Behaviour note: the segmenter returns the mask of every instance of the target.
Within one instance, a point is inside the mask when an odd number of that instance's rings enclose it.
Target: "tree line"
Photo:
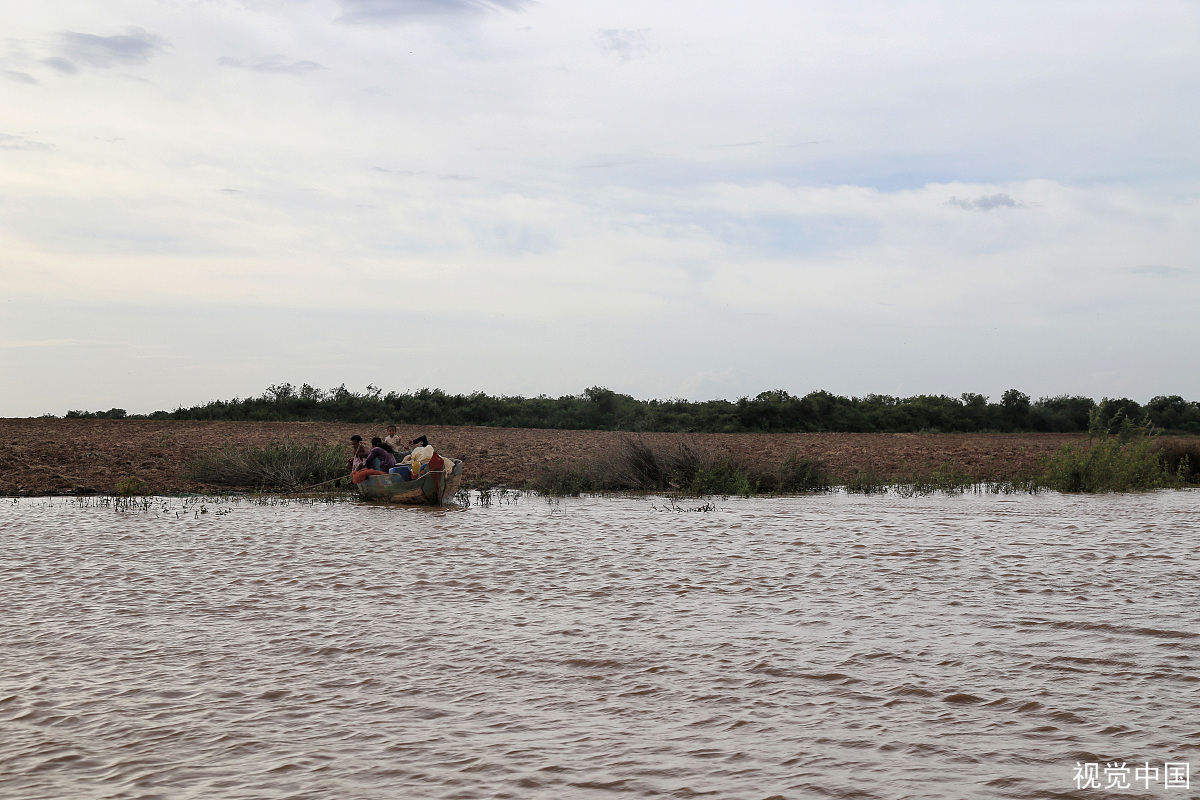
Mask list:
[[[352,392],[343,385],[330,390],[284,384],[270,386],[261,396],[219,401],[136,416],[117,408],[102,412],[68,411],[65,418],[107,418],[244,421],[310,421],[379,424],[478,426],[556,429],[685,432],[1082,432],[1119,424],[1122,419],[1145,421],[1166,432],[1200,434],[1200,404],[1175,396],[1157,396],[1144,405],[1127,398],[1095,400],[1080,396],[1045,397],[1035,400],[1015,389],[1005,391],[997,403],[980,394],[966,393],[957,398],[941,395],[844,397],[820,390],[800,397],[779,389],[732,401],[641,400],[601,387],[592,387],[577,395],[554,397],[491,396],[483,393],[449,394],[437,389],[385,393],[372,385],[362,392]]]

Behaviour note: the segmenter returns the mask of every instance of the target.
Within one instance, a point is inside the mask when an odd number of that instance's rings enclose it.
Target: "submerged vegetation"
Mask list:
[[[185,469],[187,477],[205,484],[230,487],[255,487],[291,490],[335,480],[347,474],[345,448],[314,442],[285,441],[258,448],[229,446],[205,455],[187,463]]]
[[[1045,490],[1073,493],[1135,492],[1200,485],[1200,439],[1163,439],[1151,425],[1121,417],[1111,423],[1094,412],[1089,440],[1068,444],[1018,472],[979,474],[952,462],[906,468],[903,472],[881,472],[868,460],[848,474],[834,475],[821,459],[791,455],[780,464],[701,445],[688,438],[653,443],[633,434],[604,456],[577,463],[558,461],[544,466],[538,475],[519,489],[484,484],[464,487],[455,498],[460,507],[479,506],[504,503],[530,491],[550,498],[608,492],[647,492],[677,497],[750,496],[836,491],[866,494],[892,493],[907,496],[962,492],[1033,493]],[[186,463],[187,477],[210,487],[317,495],[330,491],[346,494],[344,448],[316,442],[286,441],[259,448],[227,446]],[[127,504],[144,502],[153,491],[142,479],[132,475],[119,481],[111,494]]]
[[[1111,421],[1101,420],[1098,414],[1093,414],[1090,440],[1085,444],[1066,444],[1043,464],[1042,486],[1064,492],[1121,492],[1178,487],[1195,480],[1196,473],[1192,463],[1200,461],[1200,443],[1174,443],[1170,451],[1165,451],[1158,440],[1157,433],[1148,422],[1135,423],[1122,415]]]
[[[67,418],[152,419],[241,421],[301,421],[363,423],[399,422],[414,425],[466,425],[554,429],[732,433],[753,432],[1086,432],[1096,423],[1110,428],[1125,419],[1146,419],[1155,427],[1170,432],[1200,434],[1200,404],[1175,396],[1159,396],[1143,405],[1126,398],[1095,400],[1078,396],[1044,397],[1036,401],[1016,389],[1005,391],[997,403],[980,394],[966,393],[957,398],[941,395],[843,397],[819,390],[801,397],[779,390],[731,401],[641,400],[597,386],[576,395],[557,397],[490,396],[483,393],[448,394],[438,389],[387,393],[371,385],[362,394],[340,387],[327,391],[304,385],[282,384],[269,387],[261,396],[227,401],[216,400],[192,407],[134,416],[119,408],[99,412],[69,411]]]
[[[911,496],[939,492],[951,494],[970,490],[1010,493],[1034,493],[1045,490],[1086,493],[1126,492],[1183,487],[1200,483],[1200,441],[1163,443],[1150,425],[1120,418],[1112,429],[1095,413],[1091,438],[1086,443],[1068,444],[1029,471],[975,477],[956,465],[948,463],[898,474],[880,474],[867,465],[845,479],[833,478],[822,461],[792,455],[780,467],[749,461],[687,443],[658,447],[631,436],[620,450],[605,458],[580,467],[557,463],[546,467],[526,488],[552,497],[609,491],[664,491],[698,496],[796,493],[837,489],[864,494],[892,492]]]
[[[528,488],[548,495],[575,495],[586,492],[607,491],[655,491],[678,492],[695,495],[750,495],[773,492],[795,492],[829,488],[831,483],[825,466],[814,460],[792,457],[778,470],[742,460],[722,451],[707,449],[687,440],[668,445],[652,445],[636,437],[629,437],[620,449],[581,467],[573,467],[558,463],[547,466]]]

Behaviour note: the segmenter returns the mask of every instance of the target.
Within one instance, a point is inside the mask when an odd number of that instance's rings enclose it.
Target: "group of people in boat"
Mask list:
[[[396,474],[408,481],[419,476],[422,463],[427,464],[434,451],[425,435],[420,435],[403,446],[395,425],[387,426],[385,437],[372,437],[369,447],[360,435],[350,436],[352,451],[349,467],[352,474],[364,469],[382,473]]]

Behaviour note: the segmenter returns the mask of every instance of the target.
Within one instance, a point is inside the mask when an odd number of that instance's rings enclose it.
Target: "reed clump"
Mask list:
[[[723,451],[703,447],[687,439],[668,445],[657,445],[635,436],[624,439],[621,447],[597,464],[600,487],[619,490],[674,491],[697,495],[750,495],[774,490],[779,485],[778,477],[759,465],[745,462]]]
[[[867,464],[845,479],[833,478],[822,461],[793,454],[779,467],[705,448],[689,440],[666,445],[631,436],[605,457],[582,466],[559,462],[548,466],[526,488],[544,495],[569,496],[602,491],[638,491],[671,492],[698,496],[774,494],[838,490],[864,494],[896,493],[905,496],[972,492],[1031,493],[1047,490],[1076,493],[1131,492],[1200,484],[1200,440],[1161,440],[1148,421],[1136,423],[1118,414],[1108,418],[1094,412],[1092,434],[1087,444],[1066,444],[1059,452],[1022,471],[979,477],[952,462],[917,468],[901,473],[882,472]]]
[[[574,496],[599,491],[612,487],[601,486],[596,477],[595,470],[590,467],[570,466],[559,461],[543,467],[538,475],[532,480],[528,482],[525,488],[542,495],[554,497]]]
[[[1200,440],[1184,440],[1174,439],[1157,442],[1157,451],[1164,464],[1165,469],[1185,484],[1192,485],[1200,483]]]
[[[189,478],[204,484],[232,487],[251,487],[293,489],[328,482],[347,474],[344,448],[315,442],[284,441],[257,448],[230,445],[187,462],[185,472]]]
[[[639,437],[630,437],[623,442],[621,447],[596,461],[585,465],[571,465],[560,462],[547,466],[527,488],[542,494],[557,496],[570,496],[599,491],[650,491],[673,492],[700,496],[713,495],[736,495],[747,496],[769,493],[827,490],[832,485],[827,468],[819,461],[791,456],[781,468],[738,458],[724,451],[705,448],[688,439],[665,445],[648,442]]]
[[[829,472],[824,463],[818,460],[809,458],[801,458],[794,453],[785,461],[780,476],[779,491],[789,493],[793,492],[822,491],[831,488],[832,482]]]
[[[1044,459],[1038,487],[1064,492],[1090,493],[1144,491],[1182,486],[1185,481],[1184,474],[1191,474],[1191,456],[1185,449],[1173,449],[1166,453],[1149,421],[1135,422],[1119,413],[1113,420],[1102,420],[1093,412],[1089,441],[1078,445],[1066,444],[1054,455]],[[1178,457],[1172,470],[1170,456]]]
[[[131,475],[124,478],[117,482],[112,492],[114,496],[125,497],[145,496],[150,494],[150,489],[148,484],[139,477]]]

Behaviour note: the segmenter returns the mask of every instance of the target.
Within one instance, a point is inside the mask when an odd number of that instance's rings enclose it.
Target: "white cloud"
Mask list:
[[[1131,347],[1195,338],[1200,197],[1197,37],[1180,3],[1126,11],[1079,2],[1013,8],[930,2],[919,8],[751,2],[735,18],[703,3],[684,16],[668,3],[561,4],[309,1],[304,3],[46,4],[14,16],[13,42],[0,66],[20,77],[0,141],[0,272],[8,297],[44,311],[64,303],[148,309],[181,305],[273,319],[313,346],[331,333],[295,321],[314,313],[451,321],[509,349],[552,334],[559,363],[523,362],[519,380],[500,369],[472,386],[478,369],[446,366],[419,378],[490,391],[571,391],[619,376],[651,396],[724,386],[751,393],[809,375],[830,390],[892,391],[894,362],[935,383],[912,391],[1001,391],[975,382],[985,371],[962,353],[990,353],[1006,335],[1025,350],[996,373],[1036,395],[1032,381],[1074,376],[1081,388],[1100,367],[1072,343],[1102,319],[1121,319]],[[872,342],[937,347],[931,325],[961,350],[928,369]],[[41,342],[57,334],[12,329],[0,318],[0,337]],[[367,353],[335,362],[372,380]],[[1200,396],[1199,378],[1160,389]],[[33,384],[60,366],[23,365]],[[225,341],[212,358],[251,360]],[[637,340],[611,339],[613,329],[640,332]],[[146,82],[119,80],[132,67]],[[303,373],[271,380],[319,381]],[[472,363],[465,337],[458,356]],[[114,396],[100,405],[133,406]]]
[[[391,24],[402,21],[478,14],[503,10],[518,11],[532,4],[530,0],[339,0],[343,13],[342,20],[358,23]]]
[[[30,139],[21,135],[8,134],[0,133],[0,150],[49,150],[53,149],[50,144]]]
[[[599,42],[601,49],[617,54],[624,61],[644,57],[649,53],[647,42],[648,29],[635,30],[621,29],[601,29],[599,33]]]
[[[260,59],[242,59],[230,57],[220,57],[217,62],[220,66],[234,67],[258,72],[302,75],[325,68],[320,64],[309,60],[293,61],[278,55]]]
[[[34,347],[55,347],[72,345],[78,343],[74,339],[48,339],[42,340],[0,339],[0,349],[10,349]]]
[[[9,79],[16,82],[31,85],[36,85],[40,82],[31,75],[26,72],[15,70],[4,70],[4,75]]]
[[[996,208],[1026,208],[1025,203],[1014,199],[1007,194],[998,193],[990,195],[986,195],[973,199],[961,199],[957,197],[951,197],[944,205],[959,207],[966,210],[975,210],[986,211]]]
[[[117,65],[132,65],[145,63],[152,57],[170,48],[171,44],[161,37],[134,26],[124,33],[105,36],[66,30],[59,34],[61,54],[70,59],[96,68],[107,68]]]

